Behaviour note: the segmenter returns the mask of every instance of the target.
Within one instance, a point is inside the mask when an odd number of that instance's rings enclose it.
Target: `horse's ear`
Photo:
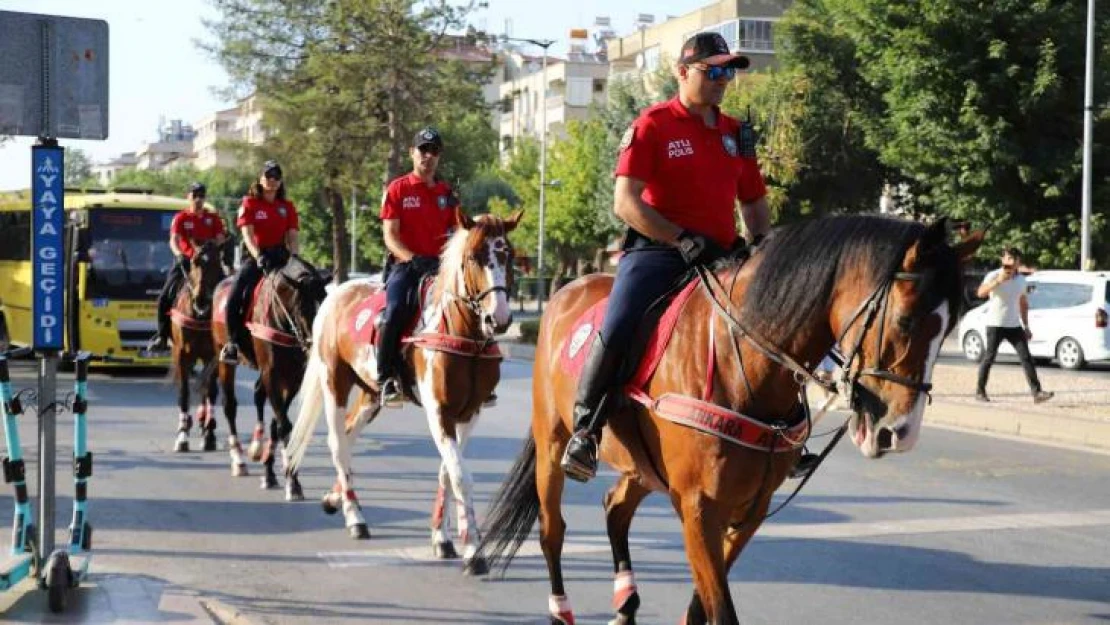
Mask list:
[[[523,217],[524,212],[523,209],[514,212],[504,221],[506,233],[514,230],[519,224]]]
[[[475,223],[471,217],[461,210],[456,209],[456,222],[458,227],[464,230],[468,230],[474,227]]]
[[[975,230],[961,241],[953,247],[961,265],[968,265],[985,239],[985,230]]]
[[[922,258],[945,243],[947,236],[947,217],[942,217],[929,225],[919,239],[908,250],[904,258],[903,271],[913,271]]]

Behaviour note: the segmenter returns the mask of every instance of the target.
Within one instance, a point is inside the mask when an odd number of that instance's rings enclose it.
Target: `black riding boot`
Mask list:
[[[382,404],[394,403],[401,399],[401,393],[396,374],[396,360],[399,347],[401,332],[397,323],[383,322],[379,330],[379,335],[376,347],[377,379],[381,396],[380,400]]]
[[[560,465],[567,476],[581,482],[586,482],[596,474],[598,449],[601,432],[607,420],[606,406],[609,392],[616,383],[624,352],[604,343],[599,334],[591,345],[577,389],[577,395],[573,410],[575,432],[569,442]]]

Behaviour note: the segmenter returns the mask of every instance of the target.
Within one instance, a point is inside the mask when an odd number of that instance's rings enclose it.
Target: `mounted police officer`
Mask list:
[[[424,277],[438,272],[440,252],[456,222],[459,203],[450,185],[435,177],[444,146],[440,133],[431,126],[416,132],[410,151],[413,167],[412,172],[399,177],[389,183],[383,196],[381,212],[384,239],[391,261],[385,283],[387,305],[382,316],[376,349],[377,379],[383,403],[399,400],[400,392],[396,378],[401,334],[418,308],[418,288]]]
[[[747,57],[731,54],[723,37],[715,33],[701,33],[689,39],[683,46],[676,69],[680,91],[675,99],[646,108],[622,137],[616,171],[614,212],[628,227],[602,328],[590,349],[578,387],[573,412],[575,430],[561,463],[567,476],[585,482],[596,473],[599,438],[607,417],[606,398],[617,384],[619,370],[645,310],[694,266],[709,264],[745,244],[736,232],[734,212],[737,199],[746,228],[758,241],[771,229],[764,182],[756,159],[754,135],[750,126],[725,115],[718,109],[730,80],[750,63]]]
[[[267,161],[264,165],[258,181],[252,184],[249,194],[243,198],[236,222],[242,233],[243,242],[249,254],[242,261],[227,303],[227,319],[228,340],[220,355],[222,361],[233,365],[238,361],[239,341],[246,333],[244,327],[244,304],[263,274],[281,269],[298,250],[299,220],[295,205],[286,198],[282,168],[274,161]]]
[[[223,221],[216,213],[205,209],[206,186],[199,182],[195,182],[190,185],[186,196],[189,201],[189,206],[175,215],[171,223],[169,245],[175,257],[175,262],[168,274],[159,296],[157,315],[159,328],[146,349],[152,352],[167,351],[170,334],[170,311],[182,284],[186,281],[193,256],[201,245],[209,241],[215,241],[217,245],[222,245],[226,239]]]

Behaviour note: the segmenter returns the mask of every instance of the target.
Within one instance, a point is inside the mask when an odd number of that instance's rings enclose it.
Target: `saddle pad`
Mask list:
[[[381,289],[368,296],[360,302],[350,317],[348,331],[357,344],[377,345],[379,330],[377,321],[387,305],[385,289]],[[406,324],[401,336],[403,345],[413,335],[425,307],[427,298],[434,281],[428,278],[421,284],[421,295],[416,313]]]
[[[667,348],[682,309],[700,283],[696,279],[685,286],[668,304],[666,309],[650,335],[645,351],[628,386],[634,388],[643,388],[653,375]],[[607,297],[600,300],[581,314],[572,327],[571,337],[562,351],[560,360],[564,370],[574,378],[580,378],[590,346],[601,326],[609,298]]]

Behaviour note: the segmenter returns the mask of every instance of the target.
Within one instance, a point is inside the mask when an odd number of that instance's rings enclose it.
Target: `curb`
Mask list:
[[[986,407],[936,399],[926,410],[924,418],[926,424],[957,427],[968,431],[1002,435],[1035,442],[1055,443],[1092,451],[1110,451],[1110,422],[1078,418],[1064,417],[1060,415],[1026,411],[1014,411],[1012,407],[998,408]],[[528,362],[534,361],[536,348],[532,345],[513,341],[503,341],[501,345],[507,359]]]

